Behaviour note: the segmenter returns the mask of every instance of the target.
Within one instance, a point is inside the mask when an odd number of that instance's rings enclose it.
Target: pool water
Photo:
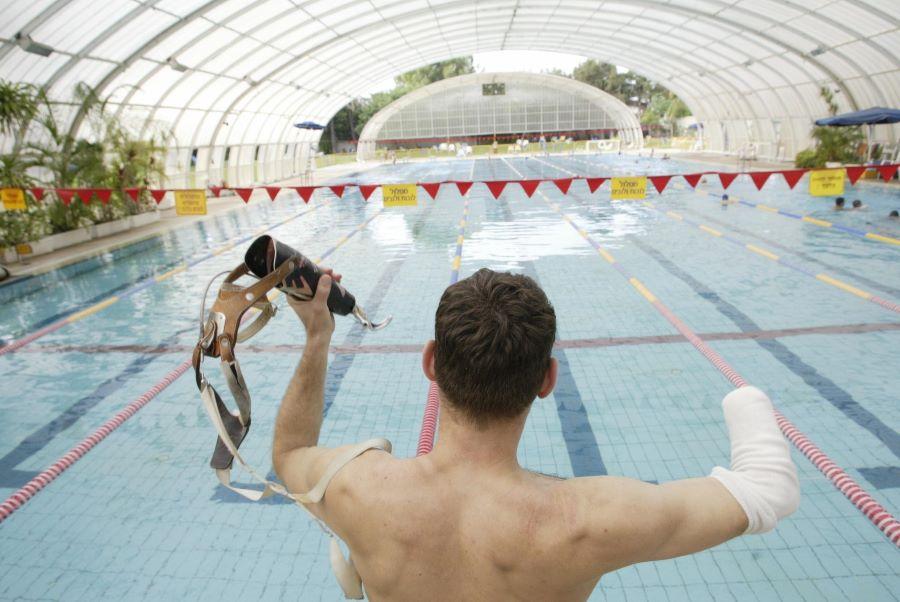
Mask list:
[[[900,302],[900,247],[834,227],[898,237],[900,225],[884,218],[900,204],[900,188],[861,182],[844,196],[863,199],[866,210],[834,212],[831,199],[809,197],[803,179],[793,192],[777,175],[760,192],[743,176],[727,190],[733,202],[722,206],[719,179],[708,175],[695,192],[678,177],[644,202],[609,202],[609,182],[592,195],[583,181],[574,182],[567,196],[547,182],[530,198],[511,184],[497,200],[480,184],[470,190],[458,276],[464,277],[482,267],[523,272],[537,279],[557,309],[560,376],[556,392],[533,407],[518,455],[524,467],[563,476],[615,474],[656,482],[705,475],[717,464],[727,464],[729,448],[719,402],[732,386],[586,239],[591,238],[747,379],[769,393],[779,410],[890,512],[900,512],[899,314],[889,306]],[[335,445],[385,435],[399,456],[414,455],[429,383],[420,371],[419,350],[432,333],[434,308],[453,271],[464,203],[454,186],[444,186],[435,202],[421,190],[419,207],[383,208],[379,191],[365,203],[354,187],[341,198],[321,190],[308,206],[291,193],[50,273],[0,287],[0,334],[8,344],[65,320],[65,324],[0,358],[0,500],[5,499],[183,362],[196,341],[200,295],[211,276],[238,265],[249,240],[263,229],[315,258],[322,253],[373,318],[394,315],[388,329],[368,334],[348,319],[338,319],[328,375],[322,445]],[[190,374],[181,377],[0,525],[0,600],[338,600],[341,595],[327,564],[327,540],[305,514],[280,498],[253,504],[220,487],[207,465],[215,439]],[[769,535],[746,537],[689,557],[631,567],[604,577],[591,600],[892,600],[900,598],[899,550],[795,448],[803,493],[801,509]],[[346,180],[375,183],[451,180],[504,180],[704,171],[708,167],[650,158],[580,155],[399,164],[370,170]],[[304,339],[299,321],[287,310],[238,353],[254,399],[254,426],[242,448],[252,465],[267,469],[273,418]],[[771,209],[831,222],[826,228]],[[118,300],[96,310],[112,294]]]

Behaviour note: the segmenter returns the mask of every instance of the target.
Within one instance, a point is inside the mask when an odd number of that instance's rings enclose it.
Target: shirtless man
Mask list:
[[[422,355],[423,373],[440,386],[441,414],[437,443],[431,454],[406,460],[377,449],[363,453],[336,471],[321,502],[306,507],[347,543],[370,600],[413,601],[586,600],[604,574],[635,563],[670,558],[703,550],[743,534],[765,532],[798,507],[799,485],[787,443],[776,426],[769,398],[750,386],[731,392],[722,404],[732,443],[731,470],[716,467],[710,476],[655,485],[621,477],[553,478],[522,469],[515,454],[534,397],[547,398],[557,381],[557,362],[550,356],[556,333],[555,313],[542,290],[528,277],[482,270],[446,289],[436,313],[435,340],[427,342]],[[335,459],[353,446],[332,449],[316,446],[322,421],[324,382],[333,321],[325,303],[332,279],[323,277],[312,302],[291,302],[306,328],[307,340],[301,362],[288,387],[276,421],[273,455],[274,469],[292,493],[308,492],[335,466]]]

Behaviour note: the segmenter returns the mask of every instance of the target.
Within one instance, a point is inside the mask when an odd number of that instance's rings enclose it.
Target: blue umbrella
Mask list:
[[[868,109],[846,113],[827,118],[823,118],[815,121],[815,124],[819,126],[851,126],[885,124],[891,124],[900,122],[900,110],[881,107],[874,107]]]
[[[304,121],[299,123],[294,124],[294,126],[300,129],[317,130],[321,130],[325,129],[325,126],[312,121]]]
[[[868,109],[840,114],[832,117],[824,118],[815,121],[816,126],[835,126],[839,127],[867,125],[867,161],[871,159],[872,146],[871,142],[873,125],[882,124],[891,124],[900,122],[900,110],[881,107],[874,107]]]

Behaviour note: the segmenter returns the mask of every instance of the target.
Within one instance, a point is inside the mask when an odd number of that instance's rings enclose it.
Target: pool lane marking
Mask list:
[[[749,340],[774,339],[798,336],[863,334],[877,332],[888,332],[900,330],[900,322],[886,322],[758,330],[754,329],[728,332],[711,332],[697,333],[703,341]],[[190,353],[194,346],[180,345],[163,346],[104,344],[80,345],[57,345],[49,344],[30,347],[22,353],[117,353],[172,354]],[[586,338],[556,340],[554,349],[593,348],[655,344],[682,343],[685,339],[680,335],[644,335],[634,336]],[[424,345],[424,341],[420,343],[354,345],[341,344],[330,347],[331,354],[375,354],[420,353]],[[244,344],[242,354],[287,353],[300,349],[297,345],[262,345]]]
[[[18,488],[32,479],[36,474],[32,471],[17,470],[18,466],[33,456],[49,444],[55,437],[69,428],[82,418],[86,413],[118,391],[133,377],[141,373],[155,361],[184,333],[195,330],[196,326],[191,326],[172,335],[155,347],[143,350],[137,357],[133,359],[118,373],[101,383],[92,391],[78,400],[41,427],[34,430],[0,458],[0,487]],[[187,349],[179,350],[179,354],[186,353]]]
[[[187,359],[176,367],[151,388],[132,402],[91,434],[71,449],[63,456],[0,504],[0,524],[76,462],[100,442],[186,372],[192,365],[192,359]],[[357,225],[352,232],[322,254],[317,262],[326,258],[351,238],[361,228]],[[384,212],[383,207],[363,222],[364,225],[369,223]],[[256,235],[255,233],[246,239],[248,240]]]
[[[576,344],[570,347],[557,340],[554,345],[554,356],[557,360],[558,368],[557,384],[553,391],[556,411],[569,458],[573,476],[577,477],[606,475],[608,472],[579,387],[571,367],[571,363],[565,350],[567,348],[579,348]],[[501,196],[497,201],[506,221],[511,223],[515,221],[510,204],[505,196]],[[523,268],[523,273],[540,283],[534,261],[521,261]],[[523,174],[504,158],[504,163],[522,179]]]
[[[758,255],[801,274],[812,278],[875,304],[896,313],[900,313],[900,305],[875,295],[836,278],[826,273],[814,273],[760,246],[750,243],[745,243],[733,236],[718,231],[702,223],[680,215],[676,221],[695,227],[735,245],[746,249]],[[656,212],[670,217],[669,212],[659,208],[649,201],[645,201],[644,205]]]
[[[830,229],[837,230],[864,239],[873,240],[877,242],[896,246],[900,246],[900,239],[854,228],[838,224],[808,215],[800,215],[780,209],[749,201],[742,199],[736,199],[739,204],[767,212],[780,215],[820,227]],[[698,188],[701,194],[705,194],[712,198],[718,198],[717,194],[706,191],[702,191]]]
[[[814,466],[828,478],[836,488],[860,510],[895,546],[900,547],[900,522],[881,505],[848,474],[834,462],[817,446],[779,411],[775,409],[774,414],[779,427],[787,439],[812,462]],[[726,378],[736,387],[747,386],[745,379],[714,350],[704,342],[658,298],[650,304],[668,321]],[[538,190],[545,202],[560,215],[565,215],[558,205],[552,202],[542,191]],[[613,266],[628,280],[631,276],[618,261]],[[595,250],[601,247],[592,237],[581,235]],[[577,232],[581,229],[570,219],[566,220]]]
[[[690,209],[681,209],[701,219],[712,222],[748,237],[761,241],[769,246],[794,255],[808,262],[817,264],[828,271],[840,274],[846,277],[855,279],[869,287],[883,292],[889,295],[900,297],[900,290],[884,285],[840,267],[829,264],[806,253],[788,247],[754,232],[743,229],[738,226],[695,211]],[[683,216],[673,211],[666,211],[666,214],[675,219],[681,220]]]
[[[264,232],[281,226],[293,220],[309,214],[330,203],[328,201],[308,208],[302,212],[291,216],[272,225],[255,231],[251,234],[229,242],[217,249],[192,260],[177,266],[162,274],[149,276],[139,281],[119,294],[108,297],[86,308],[66,316],[25,336],[15,340],[4,346],[0,347],[0,356],[14,352],[28,344],[67,325],[71,324],[94,314],[112,305],[171,277],[187,270],[238,245],[248,241]]]
[[[440,402],[437,384],[432,380],[429,385],[416,452],[417,457],[432,452],[439,420],[440,408]],[[471,191],[471,188],[465,196],[462,215],[457,234],[455,254],[451,263],[450,285],[455,284],[459,280],[462,252],[466,229],[468,222],[470,199],[468,195]],[[473,179],[477,159],[473,159],[469,180]]]

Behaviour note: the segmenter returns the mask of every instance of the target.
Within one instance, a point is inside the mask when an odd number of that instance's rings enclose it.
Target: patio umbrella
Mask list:
[[[325,126],[312,121],[304,121],[299,123],[294,124],[294,126],[300,129],[317,130],[321,130],[325,129]]]
[[[900,122],[900,110],[881,107],[874,107],[868,109],[845,113],[827,118],[823,118],[815,121],[816,126],[835,126],[839,127],[867,125],[867,162],[871,157],[871,146],[872,132],[874,125],[881,124],[891,124]]]

